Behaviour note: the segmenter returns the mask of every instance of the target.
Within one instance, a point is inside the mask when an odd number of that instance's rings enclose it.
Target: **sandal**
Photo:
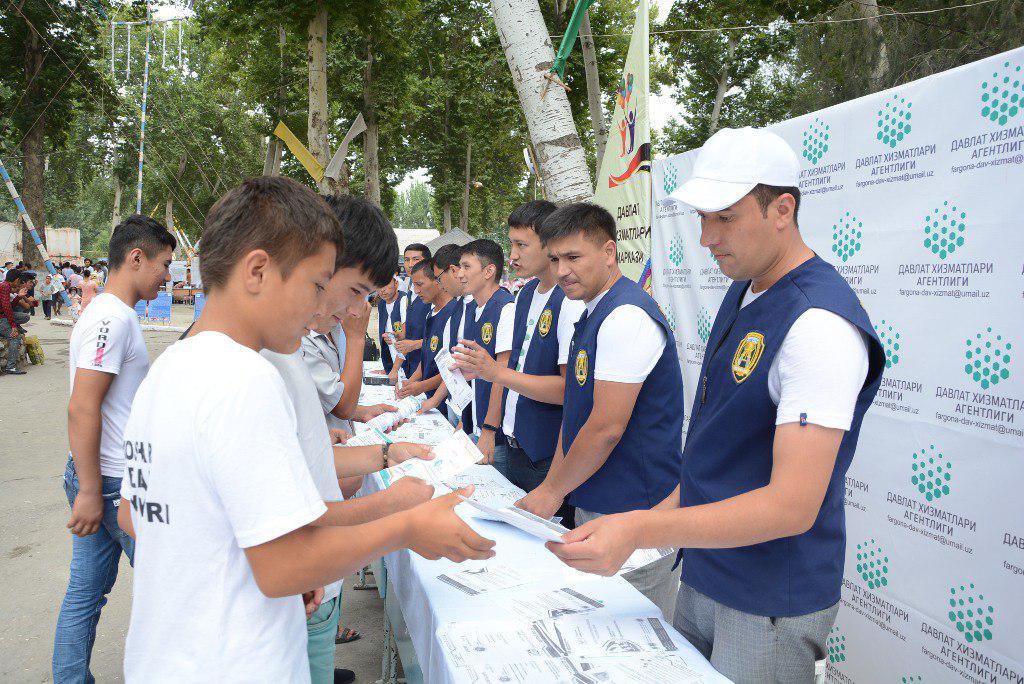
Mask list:
[[[360,639],[362,635],[350,628],[340,625],[336,636],[335,643],[340,644],[350,643]]]

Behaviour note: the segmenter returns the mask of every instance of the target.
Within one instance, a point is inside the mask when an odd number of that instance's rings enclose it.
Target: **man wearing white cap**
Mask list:
[[[701,149],[692,176],[672,196],[695,208],[701,220],[701,245],[711,250],[723,273],[734,280],[718,312],[707,346],[684,449],[679,487],[654,509],[603,517],[576,529],[548,548],[576,568],[600,574],[613,574],[635,548],[682,547],[682,576],[673,624],[725,675],[736,682],[811,682],[838,609],[845,554],[844,479],[854,454],[862,419],[880,385],[884,355],[866,312],[845,280],[804,243],[797,225],[799,161],[783,139],[766,130],[744,128],[719,130]]]

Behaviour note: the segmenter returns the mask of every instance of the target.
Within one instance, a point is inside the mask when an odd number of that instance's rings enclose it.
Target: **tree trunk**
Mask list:
[[[471,188],[471,167],[472,141],[467,142],[466,154],[465,177],[459,228],[468,233],[470,196]]]
[[[579,34],[580,38],[585,69],[589,111],[595,138],[596,161],[597,167],[596,173],[600,174],[600,166],[603,158],[608,129],[602,106],[602,95],[595,44],[593,38],[589,15],[589,9],[583,15]]]
[[[452,221],[451,202],[445,202],[442,206],[442,214],[443,228],[442,232],[445,233],[449,232],[452,228]]]
[[[878,45],[876,59],[870,77],[870,86],[872,93],[882,89],[889,71],[888,49],[879,21],[879,10],[877,0],[861,0],[854,5],[859,13],[866,18],[865,23],[870,33],[875,39]]]
[[[735,53],[736,45],[736,38],[730,33],[727,37],[727,55],[723,63],[717,87],[713,109],[711,115],[709,129],[709,133],[712,134],[717,131],[722,107],[724,102],[724,98],[729,88],[731,62]]]
[[[114,193],[111,223],[111,233],[121,221],[121,198],[123,190],[122,185],[119,179],[115,174],[113,179],[114,183]]]
[[[363,76],[363,113],[366,129],[363,134],[364,146],[364,175],[365,179],[364,192],[367,199],[379,206],[381,199],[381,195],[379,175],[379,125],[375,110],[372,86],[373,78],[373,63],[374,59],[372,43],[368,41],[366,52],[366,63]]]
[[[44,172],[44,158],[43,149],[46,120],[45,113],[41,113],[31,129],[25,134],[21,147],[23,158],[23,177],[21,193],[28,213],[34,224],[41,240],[45,243]],[[42,106],[44,100],[41,79],[34,78],[42,67],[43,55],[38,35],[30,29],[25,43],[24,58],[25,79],[28,84],[25,94],[24,101],[38,107]],[[22,259],[27,262],[39,263],[35,243],[28,229],[22,221]]]
[[[324,0],[317,0],[315,13],[308,25],[307,56],[308,68],[308,123],[307,144],[310,152],[322,166],[326,167],[330,157],[328,143],[328,106],[327,95],[326,50],[328,15]],[[319,186],[322,192],[325,186],[322,178]]]
[[[541,93],[547,81],[544,77],[554,61],[554,51],[537,0],[491,0],[491,9],[538,160],[548,199],[559,204],[589,199],[594,194],[584,152],[572,115],[566,92],[553,83],[542,100]]]

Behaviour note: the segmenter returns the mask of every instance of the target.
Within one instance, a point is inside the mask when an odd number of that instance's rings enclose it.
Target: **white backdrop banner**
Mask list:
[[[887,359],[882,387],[864,422],[857,453],[846,480],[847,555],[841,612],[828,639],[829,679],[842,682],[1020,682],[1024,676],[1024,358],[1024,256],[1024,49],[1017,50],[772,126],[802,158],[800,229],[813,250],[836,266],[862,300],[885,348]],[[667,196],[690,175],[696,151],[657,160],[653,172],[652,269],[655,295],[673,327],[683,369],[688,419],[710,328],[729,282],[701,244],[697,214]]]

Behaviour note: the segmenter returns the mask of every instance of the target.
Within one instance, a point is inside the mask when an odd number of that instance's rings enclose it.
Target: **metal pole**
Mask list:
[[[147,21],[146,44],[142,105],[141,110],[140,137],[138,171],[136,214],[142,212],[143,172],[145,137],[145,132],[147,109],[148,81],[150,62],[151,15],[149,7],[147,2]]]
[[[162,32],[162,52],[161,67],[165,69],[166,55],[166,33],[167,31],[166,27],[166,23],[161,24]]]
[[[179,19],[178,22],[178,64],[180,70],[182,67],[182,38],[183,20]]]
[[[131,73],[131,54],[132,32],[131,24],[128,24],[128,37],[126,59],[126,79],[130,79]]]
[[[7,170],[1,158],[0,160],[0,175],[5,183],[21,217],[30,233],[38,251],[46,266],[49,273],[53,276],[57,272],[48,252],[39,235]],[[62,300],[71,313],[73,319],[77,319],[77,314],[66,291],[61,291]],[[27,255],[23,255],[23,259],[27,259]]]
[[[111,43],[110,48],[110,64],[112,78],[114,77],[115,65],[115,29],[116,25],[112,22],[110,24],[110,39]]]

